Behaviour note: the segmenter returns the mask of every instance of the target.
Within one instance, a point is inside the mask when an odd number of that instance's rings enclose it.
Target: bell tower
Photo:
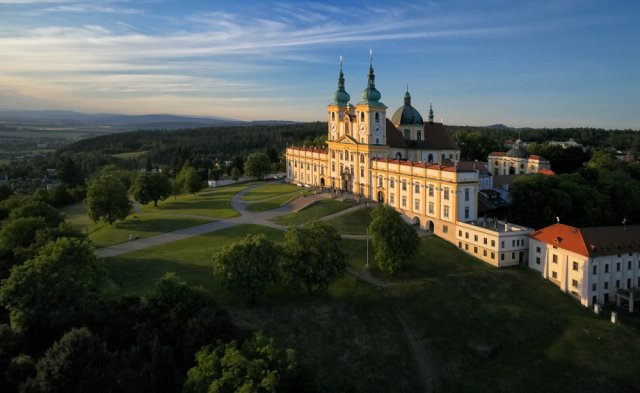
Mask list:
[[[357,116],[358,138],[359,143],[371,145],[386,145],[386,111],[387,107],[380,101],[381,93],[375,88],[375,76],[372,64],[372,50],[370,50],[370,60],[367,86],[363,91],[361,95],[362,101],[356,105],[355,111]]]
[[[343,120],[346,112],[348,112],[348,108],[350,99],[350,95],[345,91],[345,80],[342,68],[343,62],[342,56],[340,56],[340,65],[338,83],[338,87],[333,96],[333,102],[327,106],[328,118],[328,131],[327,140],[332,142],[336,140],[345,133],[344,124]]]

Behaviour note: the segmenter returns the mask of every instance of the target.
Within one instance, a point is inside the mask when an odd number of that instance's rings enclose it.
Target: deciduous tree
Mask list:
[[[88,212],[89,217],[95,222],[104,219],[107,223],[112,224],[116,221],[125,219],[131,210],[131,204],[128,198],[127,189],[123,183],[115,177],[111,175],[104,175],[91,180],[88,186],[87,195],[85,202]]]
[[[189,166],[184,166],[176,178],[176,182],[184,193],[194,193],[198,192],[201,188],[201,181],[196,171],[193,167]]]
[[[268,156],[264,153],[259,152],[257,153],[253,153],[248,156],[246,161],[244,164],[244,173],[248,176],[256,177],[260,179],[266,174],[270,172],[271,168],[271,162]]]
[[[262,234],[256,235],[249,234],[245,239],[226,247],[215,255],[213,259],[214,272],[227,287],[233,292],[246,298],[250,304],[255,303],[257,297],[263,294],[268,284],[276,280],[278,276],[278,263],[280,252],[279,248]]]
[[[172,192],[171,184],[167,176],[162,173],[157,173],[147,172],[138,176],[133,186],[132,191],[135,200],[144,205],[153,202],[156,208],[158,200],[163,200],[170,196]]]
[[[403,220],[399,213],[392,208],[388,206],[380,204],[372,211],[372,219],[369,228],[369,232],[372,237],[372,241],[375,254],[375,259],[376,263],[381,270],[393,275],[404,261],[412,257],[417,249],[419,238],[414,228]]]
[[[283,271],[290,281],[295,283],[299,282],[303,284],[309,294],[317,290],[325,290],[331,282],[342,276],[345,270],[344,254],[340,248],[341,237],[333,226],[317,220],[309,221],[304,227],[290,226],[285,235],[284,253],[281,266]]]

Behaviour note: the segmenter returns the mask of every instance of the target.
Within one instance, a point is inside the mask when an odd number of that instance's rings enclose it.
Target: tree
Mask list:
[[[3,281],[0,287],[0,302],[10,313],[11,326],[18,332],[34,333],[31,337],[39,332],[61,332],[72,326],[77,326],[88,321],[110,289],[111,283],[103,264],[95,255],[91,246],[85,241],[67,238],[61,238],[44,246],[36,257],[12,268],[9,278]]]
[[[52,227],[57,226],[64,221],[64,218],[59,211],[52,206],[45,202],[39,201],[31,201],[11,211],[9,218],[13,219],[25,217],[40,217],[44,219],[47,226]]]
[[[388,206],[380,204],[372,211],[372,219],[369,228],[369,232],[372,237],[372,241],[375,254],[375,260],[378,266],[381,270],[390,274],[394,274],[400,266],[402,262],[412,257],[416,251],[419,242],[419,238],[414,228],[403,220],[399,213],[392,208]]]
[[[152,201],[154,202],[154,207],[157,207],[158,200],[163,200],[170,196],[172,192],[171,184],[168,178],[162,173],[156,173],[148,172],[138,176],[133,186],[132,191],[134,199],[145,206]]]
[[[227,344],[219,343],[215,348],[210,346],[204,348],[196,354],[196,366],[188,370],[188,378],[182,391],[186,393],[230,392],[257,393],[271,393],[293,391],[291,383],[295,376],[297,369],[296,352],[292,349],[283,350],[277,347],[273,339],[266,336],[261,332],[257,332],[252,338],[244,342],[240,348],[235,340]]]
[[[84,182],[83,176],[80,170],[71,157],[67,156],[62,158],[58,165],[58,177],[62,183],[71,188],[83,184]]]
[[[127,189],[122,182],[112,175],[104,175],[94,179],[89,182],[85,204],[87,208],[89,217],[96,223],[102,219],[111,225],[116,221],[125,219],[131,210],[131,204],[127,195]]]
[[[231,171],[231,176],[232,180],[237,181],[239,180],[241,176],[241,172],[238,168],[234,167]]]
[[[7,199],[11,196],[13,195],[13,191],[10,185],[5,183],[1,184],[0,185],[0,201],[3,201]]]
[[[244,171],[245,175],[254,177],[261,178],[266,174],[270,172],[271,168],[271,162],[268,156],[264,153],[259,152],[257,153],[253,153],[248,156],[246,161],[244,164]]]
[[[220,279],[225,286],[238,295],[246,297],[250,304],[254,304],[257,297],[263,294],[269,282],[275,281],[278,276],[278,263],[280,252],[279,248],[262,234],[256,235],[249,234],[244,240],[226,247],[215,255],[213,259],[214,272]]]
[[[285,234],[284,254],[281,265],[283,273],[287,275],[290,282],[302,282],[309,295],[316,290],[325,290],[331,282],[342,276],[345,270],[344,254],[340,248],[341,237],[333,226],[317,220],[312,220],[303,227],[290,226]]]
[[[187,166],[185,165],[180,172],[176,178],[176,182],[184,193],[194,193],[198,192],[201,188],[201,181],[195,169],[191,166]]]
[[[83,392],[106,392],[111,391],[112,379],[109,372],[110,368],[110,358],[103,340],[99,337],[94,335],[86,328],[74,328],[69,331],[57,342],[53,344],[36,364],[36,375],[27,381],[25,388],[25,392],[58,392],[62,393]]]

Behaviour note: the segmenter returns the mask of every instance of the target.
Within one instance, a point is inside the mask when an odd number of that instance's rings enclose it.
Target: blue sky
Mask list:
[[[0,0],[0,109],[70,109],[88,112],[167,113],[253,119],[325,120],[325,109],[336,86],[339,56],[343,56],[347,90],[356,104],[365,85],[370,47],[374,52],[375,81],[390,115],[399,106],[408,83],[414,106],[425,115],[431,102],[437,115],[447,124],[486,125],[496,123],[530,127],[584,126],[640,129],[640,1],[632,0],[488,0],[304,2],[269,1],[57,0]]]

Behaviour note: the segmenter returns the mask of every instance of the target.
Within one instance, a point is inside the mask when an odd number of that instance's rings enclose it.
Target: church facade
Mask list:
[[[375,75],[370,58],[367,84],[355,106],[345,88],[345,81],[341,63],[338,79],[338,87],[333,96],[333,100],[327,107],[327,148],[287,147],[286,152],[287,181],[303,186],[317,187],[334,192],[352,194],[394,207],[408,221],[430,231],[456,245],[462,250],[496,266],[526,262],[520,258],[505,258],[502,254],[506,245],[502,238],[514,235],[514,226],[504,225],[499,226],[478,225],[478,198],[480,169],[477,162],[461,162],[459,149],[442,123],[435,122],[432,107],[426,122],[412,105],[409,91],[405,93],[404,104],[396,110],[391,118],[387,117],[387,106],[381,102],[381,95],[375,86]],[[466,238],[462,238],[458,226],[466,223],[465,234],[473,239],[476,233],[490,231],[495,235],[494,244],[490,251],[479,248]],[[526,231],[518,230],[518,245],[525,247]],[[479,241],[490,242],[484,233]]]

